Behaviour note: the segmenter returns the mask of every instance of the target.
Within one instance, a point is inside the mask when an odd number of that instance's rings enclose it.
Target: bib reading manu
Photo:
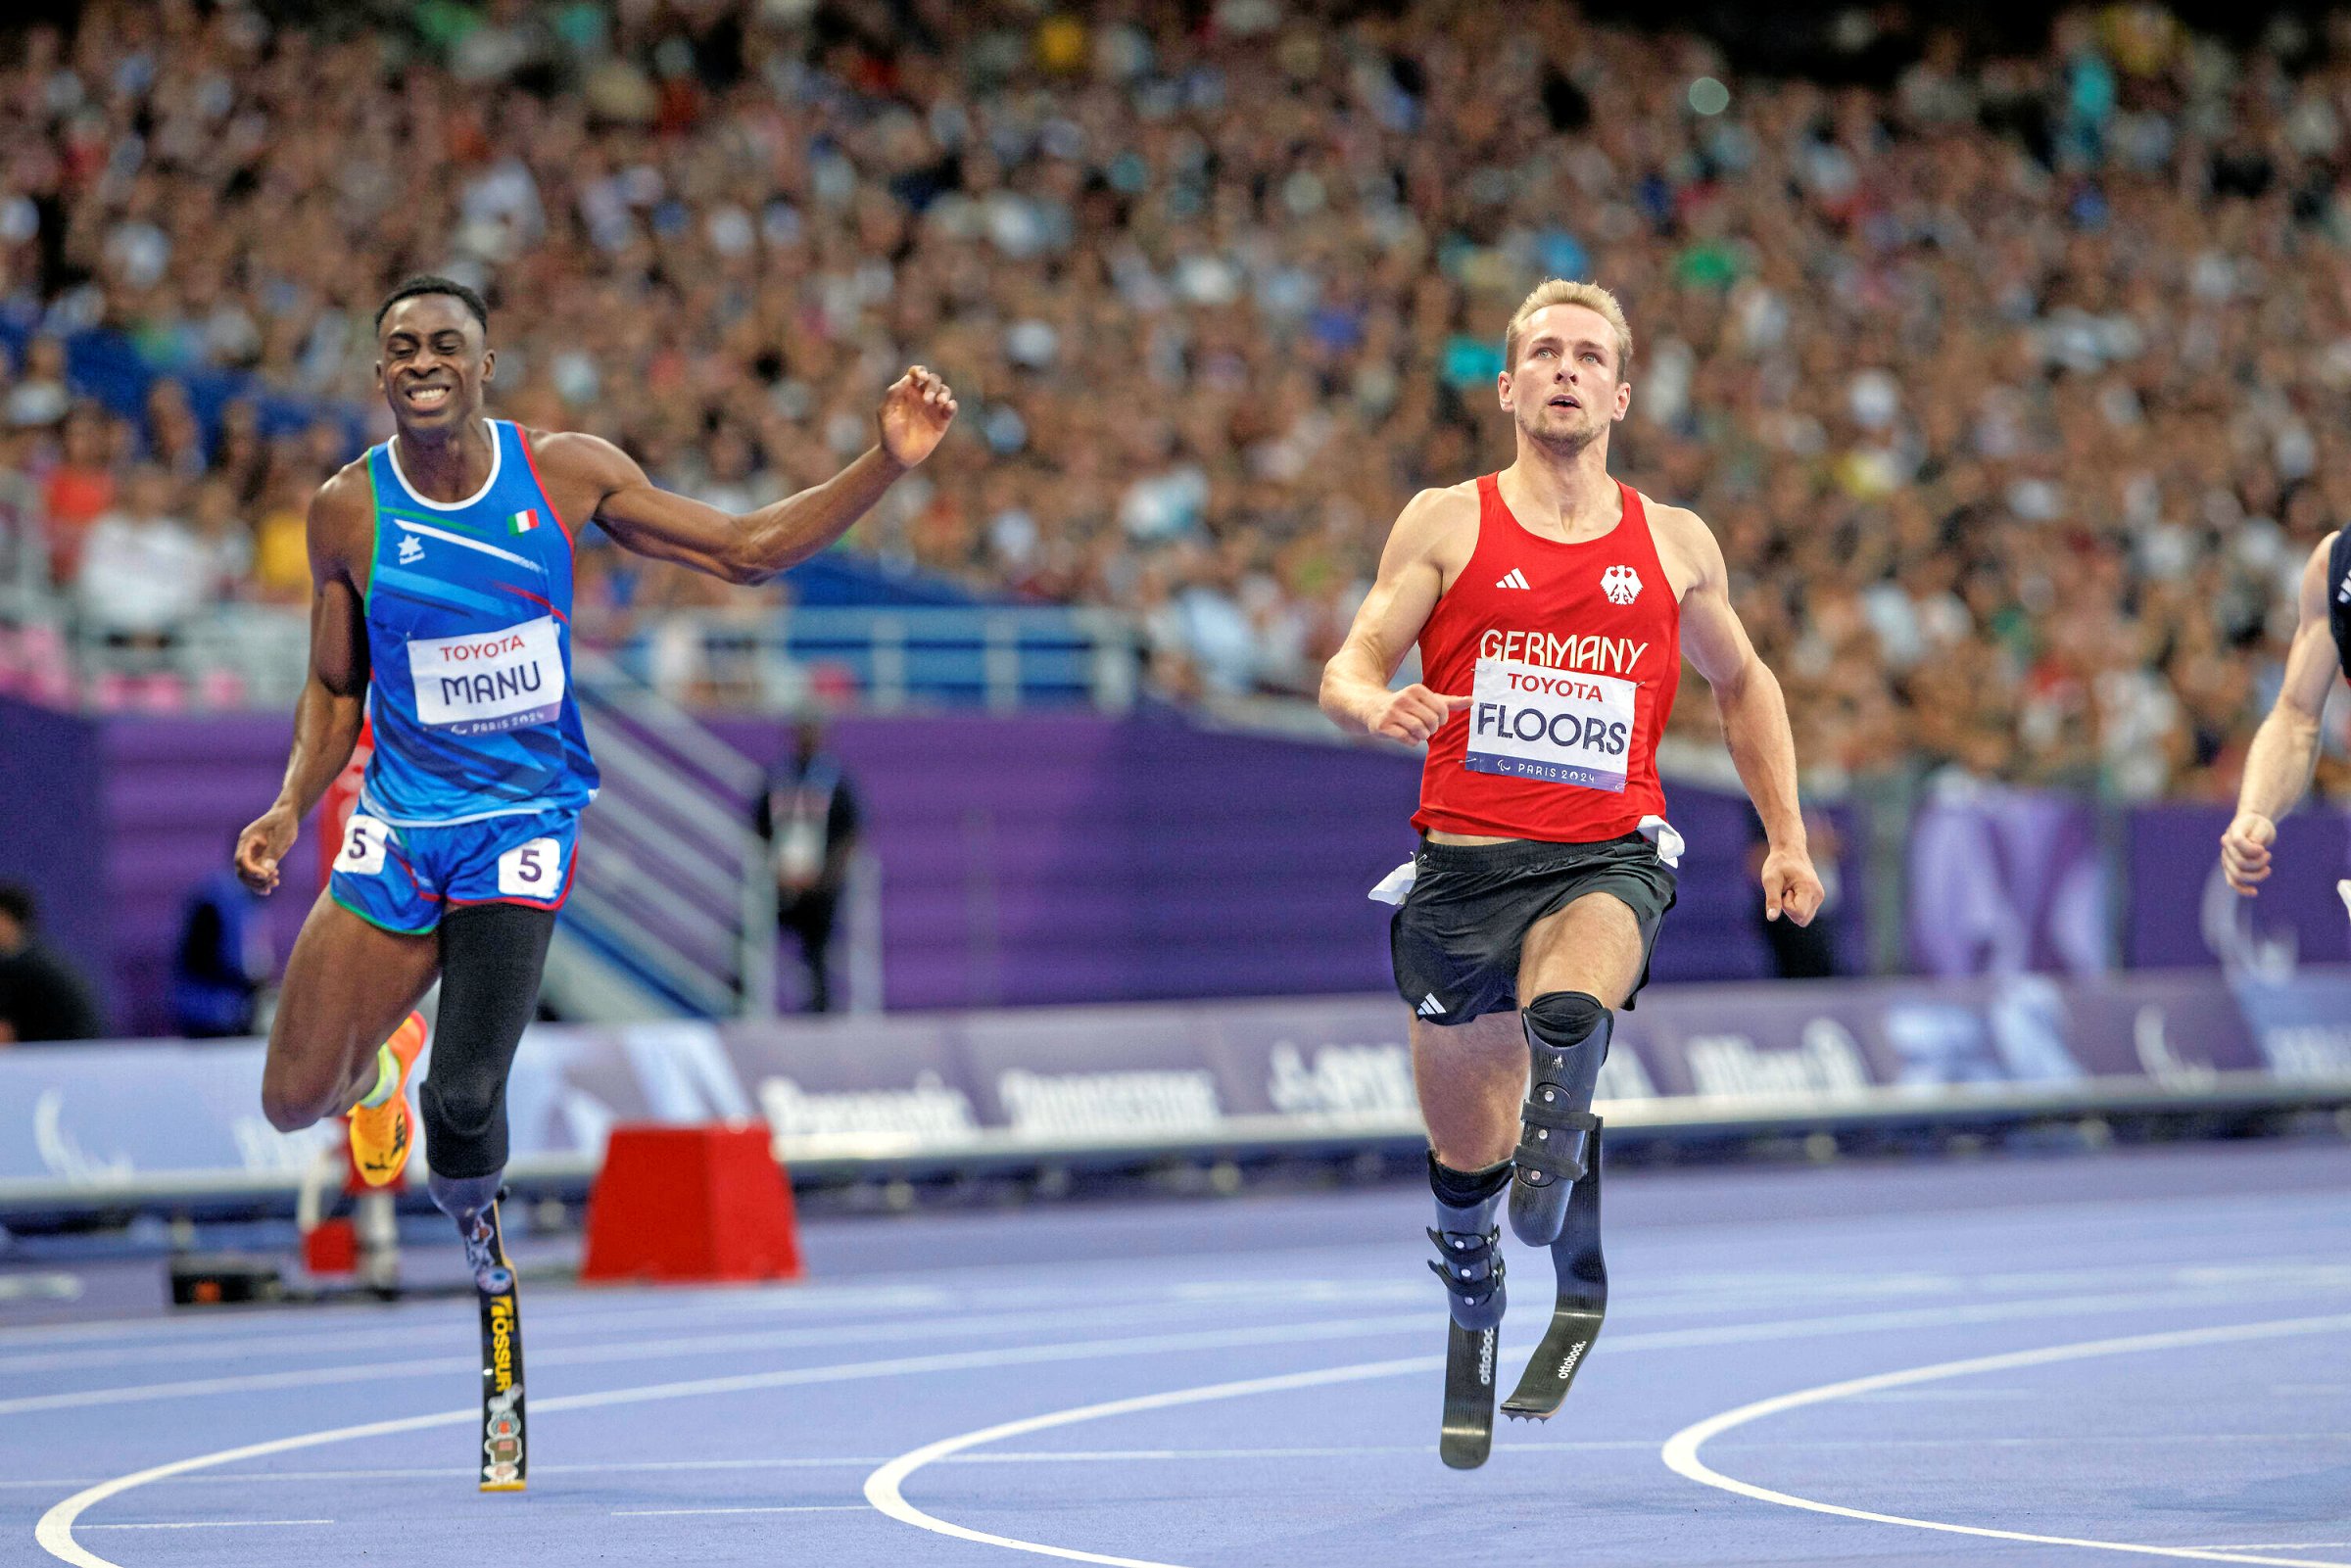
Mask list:
[[[558,717],[566,688],[556,621],[551,615],[496,632],[431,640],[413,640],[407,643],[419,720],[428,727],[448,729],[454,735],[484,735],[553,721]]]

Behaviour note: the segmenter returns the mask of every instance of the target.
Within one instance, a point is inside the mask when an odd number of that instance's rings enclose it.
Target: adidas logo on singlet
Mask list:
[[[1432,993],[1427,993],[1416,1009],[1417,1016],[1425,1018],[1443,1015],[1447,1010]]]
[[[1496,583],[1497,588],[1509,589],[1531,590],[1531,585],[1520,569],[1513,568]]]

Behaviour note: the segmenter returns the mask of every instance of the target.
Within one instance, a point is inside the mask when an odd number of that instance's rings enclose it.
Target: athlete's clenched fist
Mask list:
[[[2268,817],[2256,812],[2242,812],[2234,818],[2222,837],[2222,864],[2227,882],[2241,895],[2254,896],[2260,883],[2271,875],[2271,848],[2277,833],[2275,823]]]
[[[1456,712],[1467,706],[1472,699],[1466,695],[1444,695],[1415,683],[1388,694],[1385,701],[1372,713],[1368,728],[1370,733],[1411,744],[1424,743]]]

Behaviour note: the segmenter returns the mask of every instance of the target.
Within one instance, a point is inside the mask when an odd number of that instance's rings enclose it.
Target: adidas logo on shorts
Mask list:
[[[1427,993],[1416,1009],[1417,1016],[1425,1018],[1443,1015],[1447,1010],[1432,993]]]
[[[1531,585],[1520,569],[1514,567],[1506,575],[1497,581],[1497,588],[1509,589],[1531,590]]]

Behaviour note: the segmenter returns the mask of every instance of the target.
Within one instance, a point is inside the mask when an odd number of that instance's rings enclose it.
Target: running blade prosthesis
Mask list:
[[[1559,1287],[1552,1321],[1513,1393],[1503,1402],[1502,1409],[1514,1419],[1546,1420],[1557,1413],[1601,1328],[1607,1306],[1607,1277],[1601,1243],[1601,1131],[1597,1121],[1592,1129],[1588,1171],[1571,1190],[1561,1231],[1552,1250]]]
[[[1467,1330],[1449,1320],[1445,1394],[1440,1450],[1441,1459],[1449,1468],[1469,1469],[1483,1465],[1490,1452],[1496,1395],[1495,1370],[1499,1329]]]
[[[477,1289],[481,1328],[483,1416],[481,1432],[480,1488],[484,1493],[525,1491],[527,1470],[522,1350],[515,1275],[504,1252],[497,1203],[476,1218],[463,1240]]]

